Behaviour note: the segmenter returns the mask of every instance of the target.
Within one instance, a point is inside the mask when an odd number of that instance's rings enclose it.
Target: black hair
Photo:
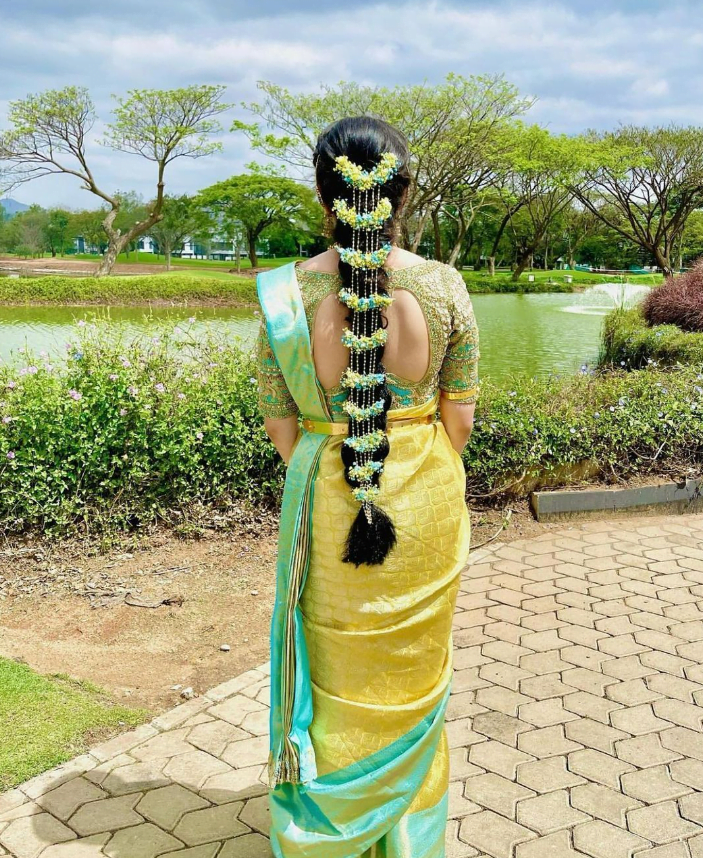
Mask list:
[[[361,252],[370,253],[394,241],[410,183],[408,143],[403,134],[386,122],[374,117],[362,116],[339,119],[320,134],[313,156],[319,195],[325,206],[331,210],[336,200],[342,200],[351,206],[354,202],[353,189],[337,169],[336,158],[344,156],[364,170],[372,170],[386,152],[397,157],[397,168],[386,182],[376,187],[378,195],[389,199],[392,211],[391,216],[376,230],[357,230],[337,218],[334,226],[333,237],[335,244],[343,248],[357,247]],[[387,513],[374,503],[365,501],[351,526],[344,548],[342,560],[356,564],[382,564],[397,540],[394,525]],[[363,298],[373,294],[388,295],[388,278],[385,269],[356,269],[358,275],[354,278],[352,266],[340,258],[339,271],[343,288]],[[385,430],[392,396],[384,381],[373,388],[375,400],[383,399],[383,412],[362,422],[349,418],[349,437],[375,430]],[[371,336],[380,326],[385,328],[387,323],[379,309],[363,312],[350,310],[347,320],[350,328],[362,336]],[[347,482],[353,489],[361,484],[349,472],[357,462],[357,455],[351,447],[342,444],[341,455]],[[382,362],[384,346],[368,351],[371,369],[366,371],[385,374]],[[384,462],[390,451],[387,435],[379,447],[366,457],[366,461]],[[350,386],[349,401],[361,407],[364,401],[364,391]],[[362,371],[358,352],[350,349],[350,369],[355,372]],[[376,470],[371,479],[374,487],[380,484],[380,473]]]

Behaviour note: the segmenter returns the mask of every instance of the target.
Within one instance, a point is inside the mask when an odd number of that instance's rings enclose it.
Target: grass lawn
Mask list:
[[[465,270],[461,272],[470,292],[479,293],[502,292],[569,292],[576,291],[586,286],[609,282],[620,282],[622,278],[616,275],[608,275],[604,273],[561,270],[536,270],[524,272],[518,282],[512,282],[510,269],[499,269],[492,278],[486,270],[476,271]],[[626,281],[644,285],[654,285],[660,283],[663,278],[661,274],[639,274],[631,273],[626,276]],[[528,281],[528,275],[534,275],[534,282]],[[572,277],[572,283],[566,283],[566,276]]]
[[[225,271],[236,268],[236,262],[198,259],[180,259],[172,256],[172,266],[177,267],[215,269],[219,268]],[[165,265],[165,257],[147,252],[133,252],[129,254],[123,253],[117,257],[117,263]],[[278,267],[298,259],[301,257],[284,257],[271,259],[258,258],[258,267]],[[98,263],[100,257],[94,254],[76,254],[63,258],[89,261]],[[250,269],[251,265],[248,258],[241,257],[241,269]]]
[[[95,687],[64,677],[38,675],[27,666],[8,659],[0,658],[0,791],[10,788],[79,754],[106,735],[128,729],[146,719],[146,713],[140,710],[132,710],[116,705]]]

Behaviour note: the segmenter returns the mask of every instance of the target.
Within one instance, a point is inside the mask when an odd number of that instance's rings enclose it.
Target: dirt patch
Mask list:
[[[54,545],[38,542],[0,547],[0,655],[22,659],[40,672],[63,673],[96,683],[124,702],[159,711],[176,704],[183,687],[204,691],[268,659],[268,635],[275,583],[276,537],[275,520],[263,520],[259,528],[234,526],[230,532],[205,532],[201,539],[185,540],[164,529],[139,538],[125,538],[106,551],[77,540]],[[535,522],[525,504],[516,504],[511,515],[499,508],[472,512],[474,545],[496,537],[501,541],[536,536],[552,528]]]
[[[14,257],[0,256],[0,271],[20,274],[24,276],[39,275],[62,274],[74,276],[93,276],[96,272],[98,265],[98,260],[93,261],[64,258],[21,259]],[[116,276],[123,275],[152,275],[167,271],[166,264],[123,263],[116,263],[111,273]],[[188,275],[191,271],[204,272],[202,267],[178,264],[171,269]],[[258,273],[268,269],[260,268],[243,268],[237,276],[250,277],[255,277]],[[237,274],[236,267],[230,269],[220,268],[215,269],[220,272],[225,271],[232,274]]]
[[[22,659],[41,672],[67,674],[97,683],[121,700],[158,711],[178,702],[181,687],[202,691],[268,659],[268,631],[275,579],[275,539],[271,534],[262,539],[249,534],[213,535],[198,541],[186,541],[161,533],[126,551],[123,545],[105,554],[81,557],[77,545],[55,548],[32,546],[0,552],[0,575],[4,577],[4,595],[0,604],[0,654]],[[163,603],[158,607],[139,606]]]

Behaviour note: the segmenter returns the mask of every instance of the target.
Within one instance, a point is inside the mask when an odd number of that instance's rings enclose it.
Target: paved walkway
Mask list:
[[[465,574],[456,617],[456,673],[448,725],[453,764],[447,858],[556,858],[584,855],[594,858],[626,858],[639,853],[655,858],[703,858],[703,515],[583,525],[478,552]],[[24,858],[152,858],[165,854],[177,858],[264,858],[269,856],[267,802],[262,779],[267,751],[267,670],[259,667],[66,764],[0,797],[0,854]]]

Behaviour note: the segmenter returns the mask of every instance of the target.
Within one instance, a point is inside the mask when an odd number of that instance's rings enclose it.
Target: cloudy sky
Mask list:
[[[590,127],[613,127],[620,123],[703,123],[703,20],[697,0],[462,0],[381,3],[359,0],[349,3],[314,0],[101,0],[0,0],[0,128],[5,128],[8,102],[32,93],[73,84],[89,87],[101,119],[109,120],[112,94],[135,88],[170,88],[196,83],[226,84],[228,101],[235,103],[256,99],[256,80],[272,80],[300,92],[345,79],[380,85],[440,81],[450,70],[464,74],[502,73],[524,93],[538,99],[529,117],[557,131],[571,133]],[[241,170],[252,156],[244,137],[225,133],[223,154],[198,161],[176,161],[167,180],[169,193],[189,193]],[[135,190],[147,197],[153,192],[152,164],[91,145],[92,169],[106,189]],[[50,176],[15,190],[12,196],[21,202],[46,205],[93,206],[92,197],[71,178]],[[239,107],[223,119],[227,129],[235,115],[245,115]]]

